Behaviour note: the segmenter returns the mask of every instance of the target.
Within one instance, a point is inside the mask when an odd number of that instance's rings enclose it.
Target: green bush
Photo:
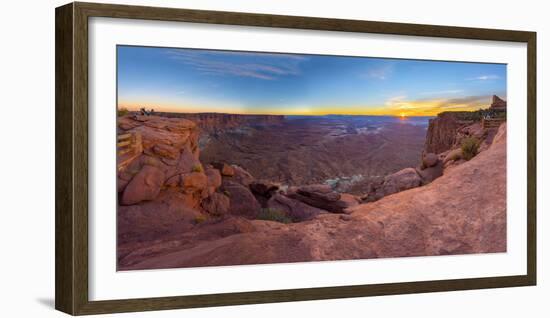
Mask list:
[[[463,159],[468,160],[472,159],[478,152],[480,144],[480,142],[477,138],[473,137],[467,137],[462,141],[461,145],[462,155]]]
[[[447,114],[452,115],[456,120],[472,121],[476,122],[481,121],[482,118],[501,118],[506,119],[506,110],[484,109],[480,109],[475,111],[449,111],[440,113],[439,115],[443,116]]]
[[[201,164],[197,164],[192,167],[192,172],[203,172],[203,168]]]
[[[121,108],[117,110],[117,116],[119,116],[120,117],[125,115],[129,113],[127,112],[129,112],[127,108]]]
[[[476,121],[480,121],[483,115],[483,111],[482,110],[479,110],[475,111],[451,111],[440,113],[440,115],[447,114],[452,114],[453,117],[458,120],[462,120],[469,121],[467,120]]]
[[[273,221],[287,224],[292,222],[292,219],[288,217],[285,213],[279,210],[269,208],[265,208],[260,210],[260,212],[258,216],[258,219],[262,220]]]

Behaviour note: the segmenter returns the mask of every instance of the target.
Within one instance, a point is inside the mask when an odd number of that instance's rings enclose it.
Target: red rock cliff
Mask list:
[[[460,126],[460,124],[455,115],[451,112],[446,112],[438,115],[437,117],[430,120],[426,136],[425,147],[425,153],[440,153],[450,149],[455,142],[457,130]]]
[[[284,116],[280,115],[255,115],[233,114],[211,113],[157,113],[155,114],[171,118],[184,118],[193,121],[202,129],[207,131],[211,131],[235,128],[247,124],[276,124],[281,122],[284,120]]]

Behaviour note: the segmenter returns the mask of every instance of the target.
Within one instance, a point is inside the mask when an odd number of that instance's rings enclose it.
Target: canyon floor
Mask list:
[[[274,117],[252,118],[211,115],[145,116],[130,114],[118,119],[119,136],[139,141],[118,168],[117,255],[118,270],[257,264],[372,258],[506,252],[506,124],[486,130],[479,122],[463,122],[451,115],[443,115],[429,121],[425,118],[374,118],[362,116]],[[479,150],[469,158],[461,146],[468,137],[479,141]],[[442,152],[426,153],[425,149],[436,147]]]
[[[401,118],[381,116],[288,116],[276,124],[258,124],[210,133],[207,144],[201,149],[200,160],[205,163],[224,161],[239,165],[244,168],[260,181],[275,182],[290,186],[324,183],[333,183],[342,191],[360,194],[360,187],[375,178],[415,165],[419,162],[424,145],[428,121],[428,117],[410,118]]]

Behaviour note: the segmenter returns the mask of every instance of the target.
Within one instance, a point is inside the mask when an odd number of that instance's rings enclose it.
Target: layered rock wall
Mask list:
[[[234,128],[249,124],[276,124],[280,123],[284,120],[284,116],[280,115],[255,115],[233,114],[207,113],[174,113],[163,112],[155,114],[170,118],[182,118],[190,120],[196,123],[201,129],[208,132]]]
[[[436,118],[430,119],[425,142],[425,153],[440,153],[450,149],[456,140],[456,134],[457,130],[460,126],[460,124],[453,113],[440,113]]]

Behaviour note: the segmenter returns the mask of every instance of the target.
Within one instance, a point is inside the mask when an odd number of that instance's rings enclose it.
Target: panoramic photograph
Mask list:
[[[134,270],[372,259],[402,257],[456,255],[506,252],[506,154],[507,64],[328,55],[131,46],[119,45],[117,49],[117,169],[117,271]]]

